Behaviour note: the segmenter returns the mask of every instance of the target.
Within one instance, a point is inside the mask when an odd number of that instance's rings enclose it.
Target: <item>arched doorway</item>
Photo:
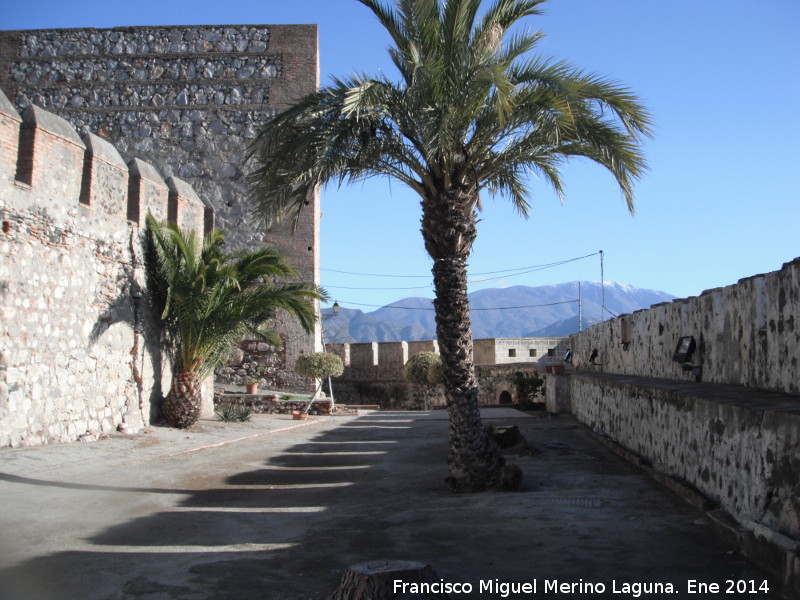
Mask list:
[[[499,397],[499,402],[501,405],[504,404],[511,404],[512,402],[512,396],[509,391],[505,390],[503,391],[502,391]]]

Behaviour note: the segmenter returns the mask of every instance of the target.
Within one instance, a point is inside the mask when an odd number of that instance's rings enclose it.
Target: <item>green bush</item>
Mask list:
[[[421,352],[411,357],[404,367],[404,375],[407,381],[413,384],[424,386],[429,386],[438,384],[443,382],[443,374],[441,357],[436,352]]]
[[[541,393],[544,384],[544,380],[536,375],[518,371],[513,374],[513,380],[519,401],[519,408],[523,410],[535,410],[543,408],[541,404],[534,401]]]
[[[316,352],[301,355],[296,361],[295,370],[298,374],[313,378],[322,379],[328,377],[335,377],[341,375],[344,370],[344,365],[340,357],[336,354],[325,352]]]

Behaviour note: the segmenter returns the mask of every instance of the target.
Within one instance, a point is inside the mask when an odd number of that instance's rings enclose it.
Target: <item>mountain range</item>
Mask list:
[[[600,321],[603,299],[606,307],[605,318],[649,307],[653,304],[673,300],[674,296],[665,292],[640,288],[627,284],[608,282],[602,287],[599,282],[580,282],[571,282],[535,287],[523,286],[483,289],[469,294],[473,335],[474,339],[510,337],[563,337],[579,331],[579,294],[581,299],[583,328]],[[331,308],[322,310],[325,342],[359,342],[412,341],[436,339],[434,314],[432,300],[428,298],[408,297],[368,313],[358,309],[340,308],[338,315],[333,315]]]

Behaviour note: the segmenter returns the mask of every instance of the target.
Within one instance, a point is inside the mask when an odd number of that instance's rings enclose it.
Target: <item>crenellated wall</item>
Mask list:
[[[164,181],[154,166],[135,158],[127,164],[112,144],[88,132],[81,137],[64,119],[33,105],[26,108],[21,116],[0,90],[0,307],[0,446],[33,445],[74,440],[111,431],[122,424],[130,430],[141,428],[156,416],[159,402],[171,379],[169,364],[161,354],[160,331],[148,302],[143,264],[144,218],[148,211],[162,219],[168,217],[204,235],[205,222],[214,222],[190,185],[174,176]],[[211,410],[211,388],[206,390],[205,412]]]
[[[319,284],[319,193],[313,193],[294,233],[288,223],[267,229],[256,224],[247,197],[248,149],[270,117],[304,95],[316,91],[319,81],[317,25],[239,25],[158,26],[0,31],[0,84],[16,106],[38,105],[68,121],[80,133],[92,132],[112,142],[126,163],[136,159],[159,167],[154,174],[137,162],[131,170],[141,171],[143,186],[142,206],[131,208],[141,218],[149,193],[161,193],[173,177],[186,181],[214,209],[215,226],[225,231],[230,250],[250,250],[267,245],[275,248],[293,264],[302,280]],[[270,374],[264,384],[290,390],[307,389],[311,384],[292,369],[299,354],[321,349],[321,330],[306,334],[295,319],[282,312],[272,324],[285,343],[268,357],[245,354],[216,373],[221,382],[241,383],[269,363]],[[168,213],[182,223],[181,211],[174,216],[170,205]]]
[[[444,390],[438,385],[424,394],[414,386],[407,383],[404,377],[403,368],[410,358],[423,351],[438,353],[438,343],[435,339],[426,341],[336,344],[327,344],[327,350],[338,354],[345,362],[345,370],[342,376],[333,379],[334,395],[338,403],[358,404],[382,402],[392,407],[421,408],[425,406],[445,406]],[[503,338],[476,340],[474,344],[476,360],[475,371],[480,391],[480,402],[485,405],[510,402],[514,395],[513,374],[517,371],[532,373],[543,372],[550,364],[563,364],[563,354],[566,349],[567,338]],[[520,349],[516,356],[509,357],[509,348]],[[538,348],[538,359],[530,354],[529,348]]]

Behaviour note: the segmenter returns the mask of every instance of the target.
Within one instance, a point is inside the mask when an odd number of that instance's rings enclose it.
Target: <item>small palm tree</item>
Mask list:
[[[161,224],[148,214],[147,231],[149,241],[146,262],[149,284],[171,345],[174,373],[170,390],[162,405],[162,414],[169,424],[182,428],[191,426],[199,418],[202,381],[218,366],[247,333],[274,344],[281,341],[266,325],[281,308],[297,318],[305,331],[312,332],[315,321],[314,301],[326,298],[324,291],[313,285],[296,281],[276,282],[281,279],[296,277],[297,273],[276,251],[265,247],[250,253],[227,253],[223,251],[224,236],[218,229],[209,234],[202,243],[194,232],[186,233],[172,223]]]
[[[528,176],[539,175],[562,195],[560,169],[570,157],[584,157],[601,165],[613,174],[632,212],[634,182],[646,169],[639,142],[649,134],[650,120],[645,109],[627,88],[569,65],[529,55],[542,34],[510,31],[524,17],[539,14],[543,0],[494,0],[481,12],[483,0],[358,0],[374,13],[393,39],[389,53],[401,77],[397,83],[384,76],[353,76],[305,97],[270,121],[256,142],[255,157],[259,164],[250,177],[257,215],[268,223],[288,214],[296,220],[310,190],[331,180],[351,181],[385,175],[400,181],[418,193],[421,206],[421,230],[426,249],[433,260],[436,322],[450,422],[449,485],[458,491],[511,486],[520,479],[492,446],[480,419],[467,291],[467,261],[476,237],[482,192],[505,196],[520,215],[528,216]]]

